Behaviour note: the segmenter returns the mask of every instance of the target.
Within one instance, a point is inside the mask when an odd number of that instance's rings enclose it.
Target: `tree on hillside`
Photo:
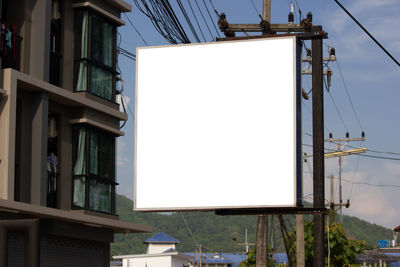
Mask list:
[[[345,233],[341,224],[334,222],[329,225],[329,233],[326,226],[325,237],[325,261],[328,266],[328,255],[330,255],[330,266],[340,267],[345,266],[356,263],[356,257],[365,251],[365,241],[351,240],[346,237]],[[313,222],[306,222],[304,228],[305,250],[305,265],[312,267],[313,265],[314,246],[313,229]],[[295,247],[291,247],[289,251],[289,256],[295,259],[296,257],[296,251]],[[288,234],[295,238],[296,232]],[[328,245],[330,249],[328,251]]]

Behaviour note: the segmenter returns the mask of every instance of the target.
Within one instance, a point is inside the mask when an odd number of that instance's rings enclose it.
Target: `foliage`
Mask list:
[[[328,245],[330,249],[330,266],[347,266],[350,264],[356,264],[356,258],[359,254],[364,252],[365,248],[365,241],[352,240],[347,238],[345,233],[341,224],[334,222],[329,226],[329,233],[326,228],[325,245],[326,265],[328,261]],[[305,250],[305,266],[313,266],[314,245],[313,230],[313,223],[309,222],[306,222],[304,228]],[[296,252],[295,249],[291,248],[290,253],[289,251],[290,257],[295,257]],[[291,237],[295,237],[295,233],[290,233]],[[328,241],[328,234],[330,239]]]
[[[246,255],[247,255],[246,260],[240,263],[239,267],[251,267],[256,266],[256,247],[251,248],[249,251]],[[272,267],[276,266],[275,263],[275,261],[271,253],[268,253],[267,256],[267,267]],[[269,247],[268,251],[272,251],[273,250]]]
[[[248,242],[255,243],[256,238],[257,216],[218,216],[211,212],[194,212],[174,213],[145,213],[133,211],[133,202],[129,199],[123,196],[117,195],[117,210],[120,220],[150,226],[154,229],[152,233],[137,234],[121,234],[115,235],[115,240],[111,247],[111,255],[120,255],[145,253],[147,247],[143,243],[144,240],[158,232],[162,231],[176,238],[182,242],[177,245],[177,250],[184,252],[194,252],[196,248],[195,244],[182,218],[183,215],[189,226],[197,242],[211,249],[205,252],[240,252],[244,251],[244,246],[238,243],[244,243],[244,237],[245,229],[248,228]],[[391,239],[392,231],[383,227],[371,224],[353,217],[344,216],[344,223],[346,235],[354,239],[365,239],[370,246],[376,246],[376,242],[380,239]],[[275,216],[273,226],[269,228],[271,232],[268,235],[273,237],[274,250],[277,252],[284,252],[284,248],[280,232],[279,223]],[[285,220],[290,232],[294,230],[295,220],[294,216],[290,215],[285,215]]]

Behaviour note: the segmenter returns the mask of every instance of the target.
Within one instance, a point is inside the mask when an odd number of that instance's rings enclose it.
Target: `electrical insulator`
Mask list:
[[[335,56],[335,48],[332,47],[330,51],[330,56]]]
[[[291,3],[291,11],[289,13],[288,18],[288,22],[290,23],[294,23],[294,5],[295,4]]]
[[[330,53],[330,60],[332,60],[332,61],[336,60],[335,49],[333,48],[331,48]]]
[[[365,138],[365,133],[366,132],[362,131],[361,136],[363,138]]]
[[[290,23],[294,23],[294,15],[291,11],[288,16],[288,21],[289,25]]]
[[[311,23],[312,21],[312,13],[310,12],[308,12],[307,17],[307,18]]]
[[[346,138],[349,138],[349,132],[346,132]]]
[[[333,135],[330,131],[329,136],[329,138],[332,139],[333,137]]]
[[[345,203],[345,207],[348,208],[350,207],[350,202],[348,198],[346,205]]]
[[[327,77],[328,89],[331,85],[331,81],[332,73],[333,73],[331,69],[329,68],[328,67],[327,73]]]

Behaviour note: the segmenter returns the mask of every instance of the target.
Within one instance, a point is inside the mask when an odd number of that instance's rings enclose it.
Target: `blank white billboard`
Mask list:
[[[135,147],[134,186],[135,194],[134,209],[141,211],[210,210],[226,208],[292,207],[296,205],[296,49],[296,38],[285,37],[171,46],[137,48],[135,111]]]

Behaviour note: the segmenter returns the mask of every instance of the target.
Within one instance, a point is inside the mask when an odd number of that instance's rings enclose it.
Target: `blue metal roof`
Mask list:
[[[175,244],[180,243],[180,241],[162,232],[160,232],[155,235],[145,240],[143,243],[151,243],[168,244]]]
[[[221,264],[226,263],[230,265],[232,267],[237,267],[240,263],[241,262],[245,260],[247,256],[243,253],[219,253],[219,255],[223,258],[225,258],[224,261],[220,261],[223,259],[216,259],[215,257],[216,253],[203,253],[204,258],[203,261],[205,263],[212,263],[216,264],[219,263]],[[288,261],[286,253],[274,253],[274,258],[277,264],[278,263],[284,263],[284,262],[288,263]],[[195,257],[195,253],[183,253],[190,256]],[[197,254],[197,262],[199,259],[199,254]]]

